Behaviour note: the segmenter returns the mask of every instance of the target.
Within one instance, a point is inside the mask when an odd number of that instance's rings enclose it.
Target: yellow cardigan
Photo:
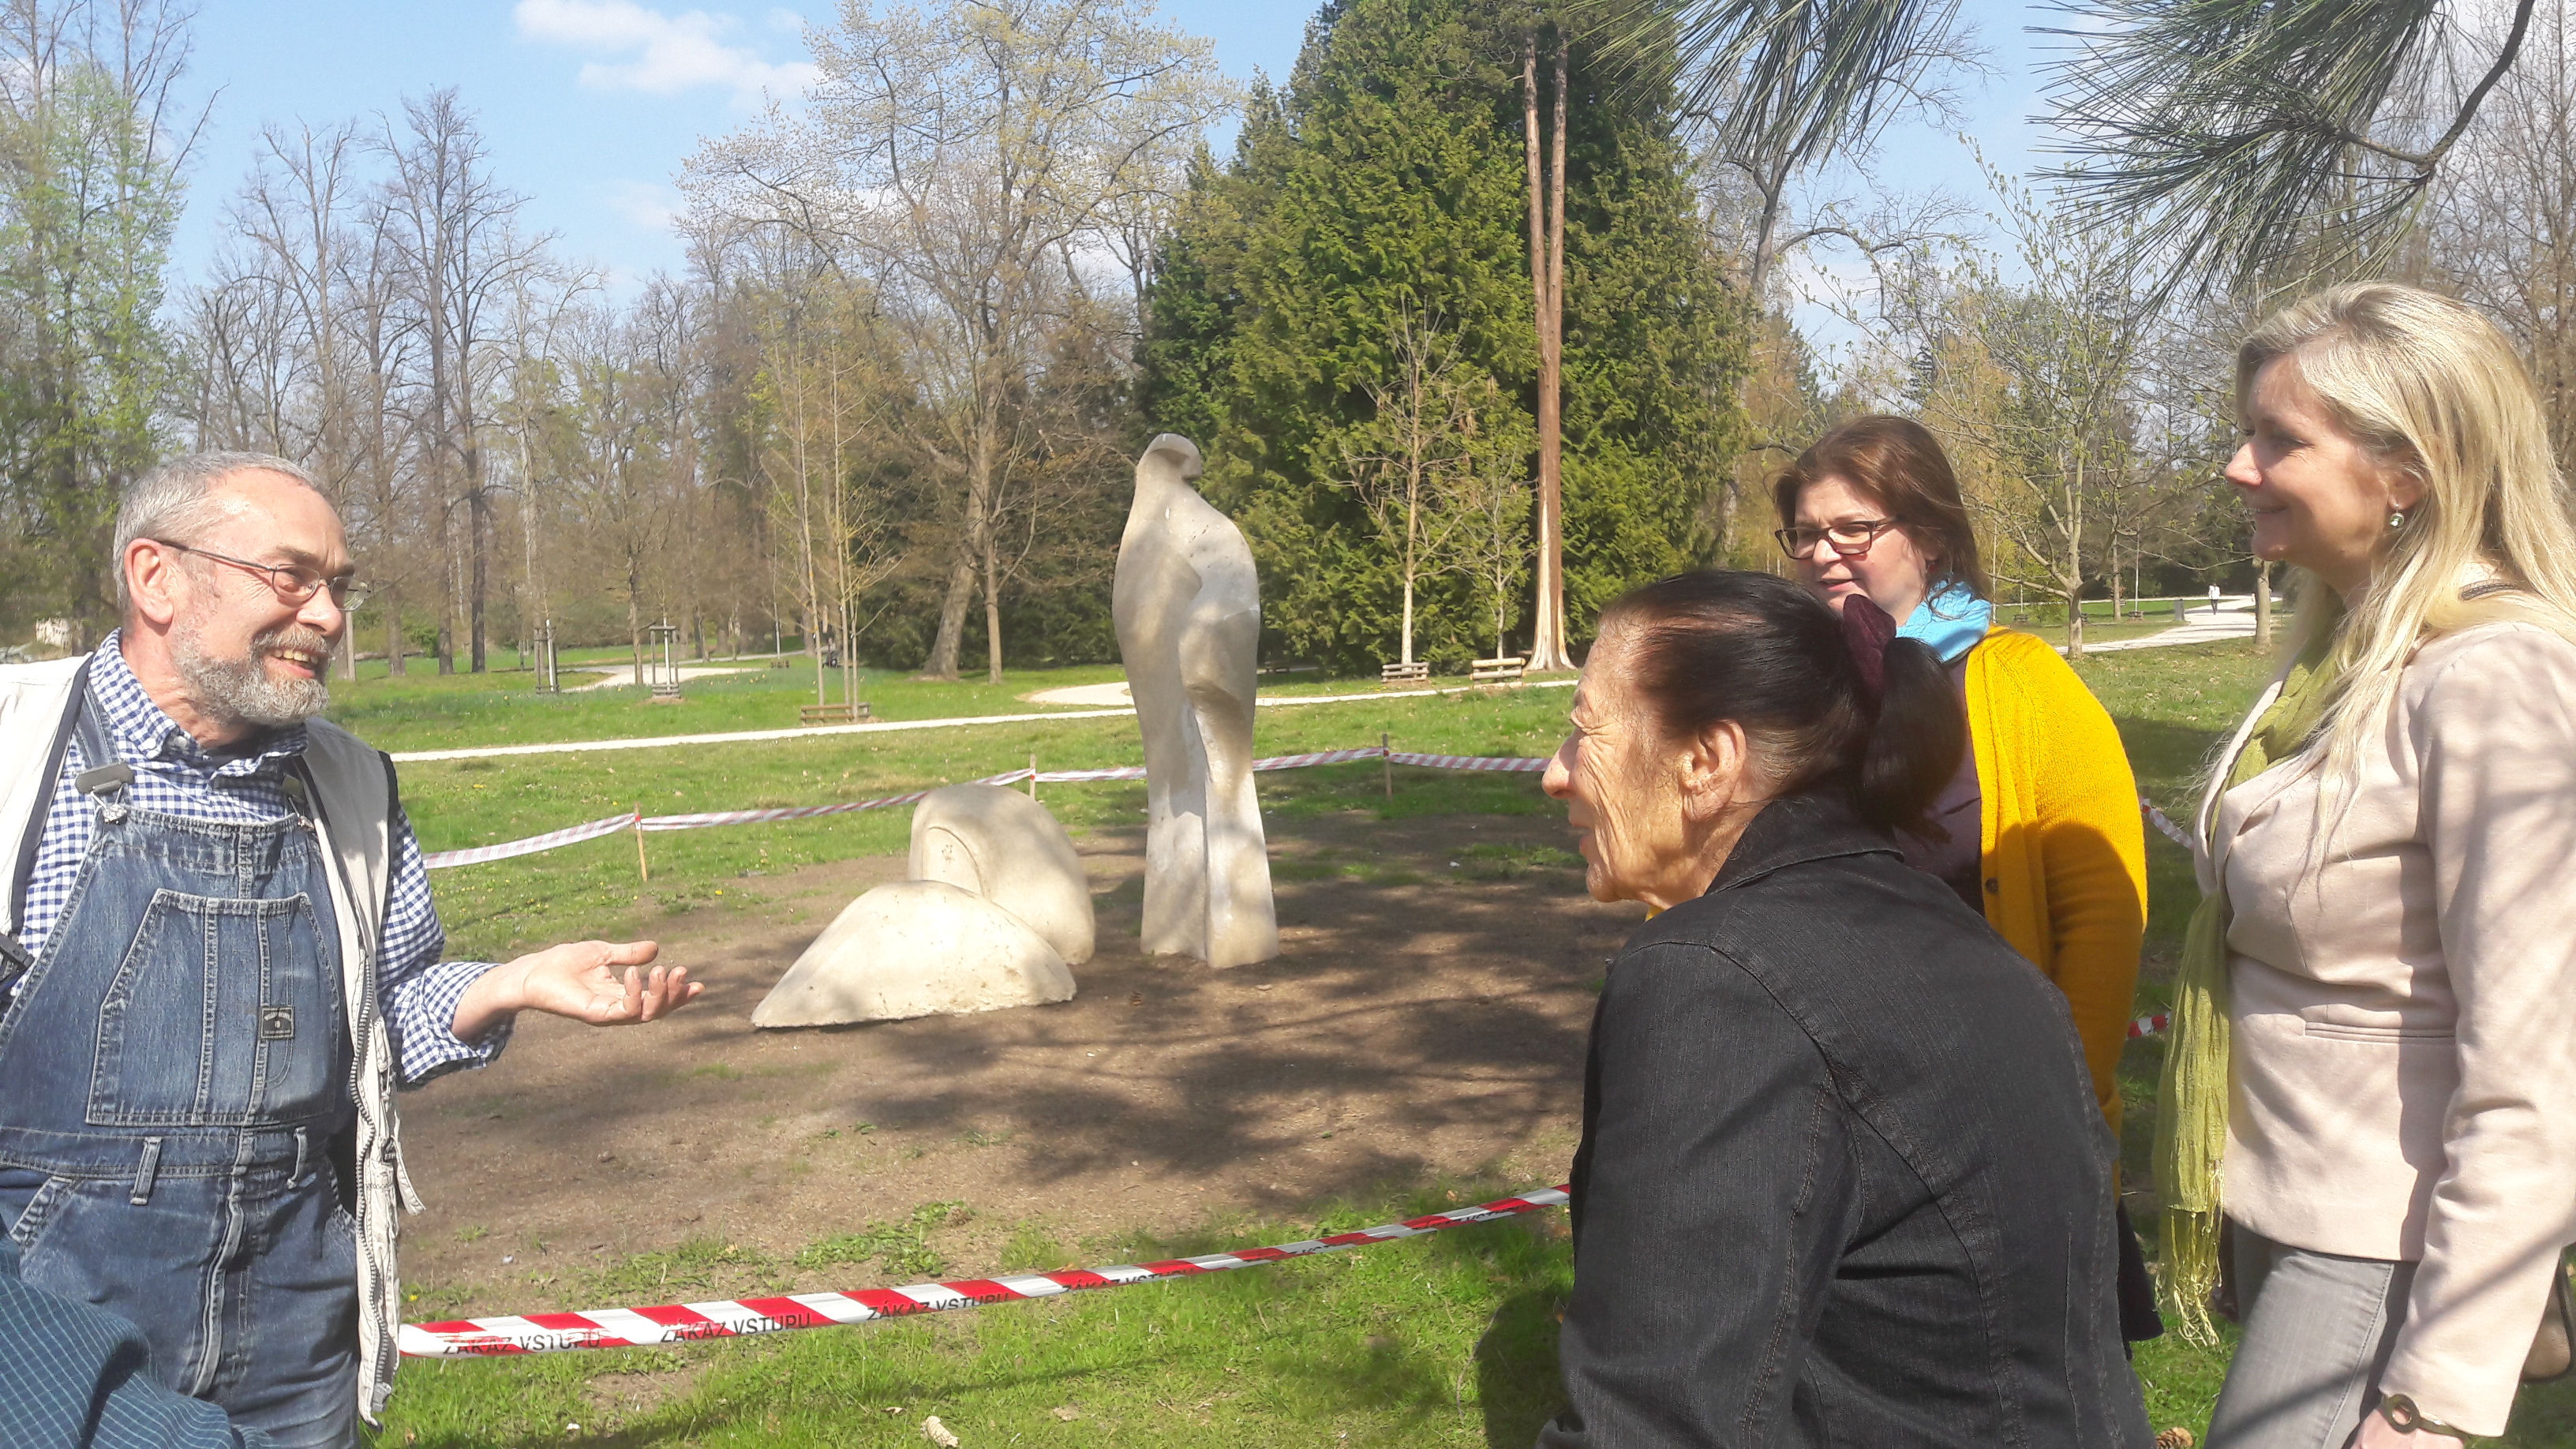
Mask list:
[[[2146,889],[2143,826],[2138,792],[2119,735],[2108,714],[2054,648],[2034,636],[1996,628],[1970,652],[1965,677],[1967,709],[1982,801],[1982,873],[1987,921],[2054,983],[2070,1003],[2102,1111],[2117,1136],[2122,1114],[2115,1071],[2127,1039],[2145,919]]]

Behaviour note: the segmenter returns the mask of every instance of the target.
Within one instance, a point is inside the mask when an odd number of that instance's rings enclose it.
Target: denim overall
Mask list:
[[[352,1121],[351,1057],[326,856],[304,814],[258,826],[206,823],[133,808],[122,801],[131,771],[116,761],[85,690],[75,724],[89,768],[74,779],[98,823],[67,904],[0,1018],[0,1219],[22,1251],[25,1283],[121,1315],[143,1331],[158,1381],[221,1406],[239,1423],[268,1430],[282,1446],[354,1445],[359,1291],[352,1223],[335,1184],[330,1144]],[[287,794],[307,811],[304,781],[290,777]]]

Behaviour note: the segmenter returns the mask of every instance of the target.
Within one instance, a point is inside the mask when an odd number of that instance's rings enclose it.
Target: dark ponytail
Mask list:
[[[1968,742],[1963,704],[1936,654],[1918,640],[1894,638],[1895,623],[1865,597],[1851,597],[1840,617],[1804,588],[1770,574],[1706,571],[1679,575],[1629,592],[1603,611],[1601,633],[1622,632],[1634,686],[1667,735],[1692,735],[1724,719],[1742,725],[1779,795],[1821,788],[1842,788],[1863,820],[1885,828],[1928,833],[1927,812],[1956,772]]]

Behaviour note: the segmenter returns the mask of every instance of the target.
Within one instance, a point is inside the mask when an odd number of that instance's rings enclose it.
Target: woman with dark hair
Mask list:
[[[1971,744],[1928,812],[1932,828],[1899,836],[1909,862],[1945,882],[2068,997],[2098,1104],[2116,1140],[2123,1122],[2116,1069],[2127,1042],[2146,913],[2144,829],[2134,776],[2111,718],[2053,647],[2035,636],[1993,626],[1992,591],[1950,461],[1930,431],[1907,419],[1874,415],[1840,426],[1816,441],[1773,480],[1781,544],[1802,583],[1837,611],[1863,597],[1898,622],[1898,636],[1920,641],[1939,657],[1966,712]],[[2162,1333],[2153,1287],[2123,1213],[2121,1294],[2124,1335],[2133,1341]]]
[[[1919,827],[1964,750],[1961,716],[1938,657],[1862,598],[1837,616],[1794,582],[1748,573],[1694,573],[1632,591],[1606,610],[1545,788],[1568,805],[1593,896],[1657,908],[1610,968],[1594,1023],[1573,1189],[1576,1281],[1559,1344],[1569,1406],[1541,1433],[1540,1445],[2076,1445],[2141,1449],[2152,1440],[2117,1329],[2111,1151],[2065,1002],[1941,883],[1905,865],[1890,831]]]

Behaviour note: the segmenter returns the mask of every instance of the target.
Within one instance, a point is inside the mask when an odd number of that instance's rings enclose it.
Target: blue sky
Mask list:
[[[198,277],[224,234],[224,204],[248,168],[263,124],[330,123],[397,112],[401,98],[451,84],[480,116],[500,179],[529,196],[528,219],[560,235],[567,255],[591,260],[627,282],[683,260],[666,218],[679,198],[671,177],[702,136],[734,128],[756,112],[764,88],[793,92],[805,57],[800,25],[830,22],[833,0],[691,6],[640,0],[203,0],[186,90],[213,107],[191,165],[192,196],[175,250],[183,278]],[[1258,69],[1282,78],[1293,64],[1311,8],[1300,4],[1164,0],[1163,13],[1183,28],[1213,38],[1221,67],[1242,80]],[[2037,109],[2032,43],[2019,32],[2033,10],[1970,2],[2003,75],[1973,95],[1970,129],[1998,161],[2015,168],[2029,164],[2025,116]],[[1958,142],[1919,130],[1891,137],[1883,173],[1973,193],[1978,181]]]

